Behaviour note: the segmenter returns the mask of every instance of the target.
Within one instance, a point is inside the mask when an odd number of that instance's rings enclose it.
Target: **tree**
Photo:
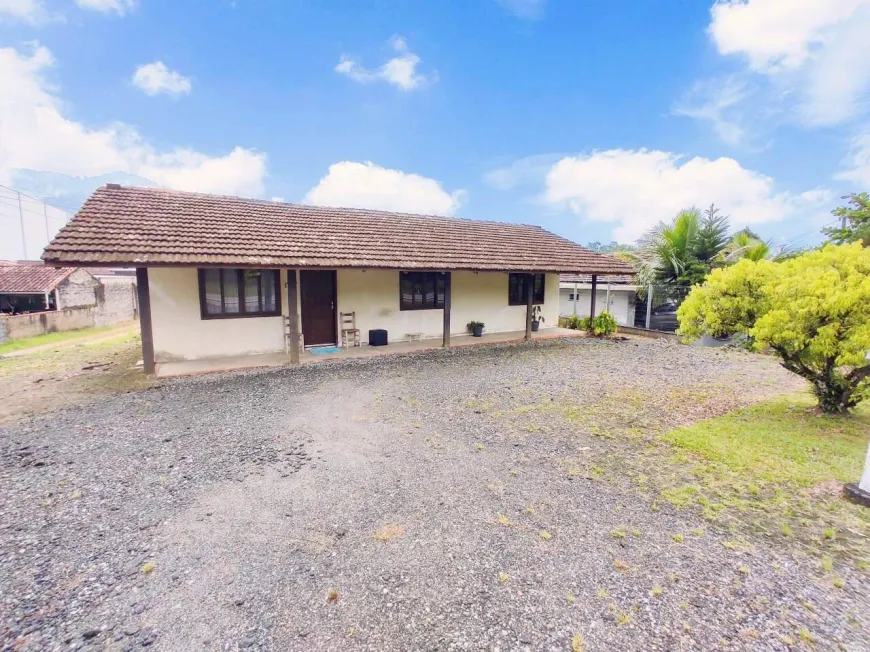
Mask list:
[[[848,200],[847,205],[833,209],[832,214],[841,219],[841,226],[823,229],[823,232],[833,244],[842,244],[856,242],[862,242],[864,247],[870,247],[870,197],[867,192],[859,193],[854,193],[842,198]]]
[[[781,245],[777,251],[772,248],[770,241],[764,241],[750,229],[746,228],[734,234],[722,253],[725,262],[729,264],[744,259],[755,261],[767,260],[778,261],[802,255],[804,251],[793,251]]]
[[[719,209],[712,205],[704,212],[694,241],[692,245],[692,253],[695,259],[702,264],[709,270],[718,264],[721,260],[721,255],[730,240],[728,233],[729,229],[729,221],[727,216],[721,215]]]
[[[608,244],[603,244],[598,241],[587,243],[586,247],[594,252],[599,253],[606,254],[620,252],[632,251],[636,248],[631,245],[619,243],[615,241],[612,241]]]
[[[689,341],[708,333],[718,337],[736,334],[748,336],[755,349],[771,349],[780,359],[783,367],[809,380],[823,412],[844,414],[870,395],[870,364],[865,357],[870,350],[870,249],[854,243],[847,245],[828,245],[823,248],[783,262],[742,260],[728,268],[714,270],[704,284],[693,289],[678,311],[679,334]]]
[[[734,262],[743,259],[755,261],[767,260],[773,255],[769,243],[753,237],[744,230],[734,234],[724,252],[723,251],[726,262]]]
[[[719,214],[714,205],[703,214],[696,208],[680,211],[671,222],[661,222],[640,238],[638,252],[622,256],[634,263],[638,271],[638,282],[643,287],[650,285],[661,285],[671,290],[675,297],[681,297],[692,286],[704,281],[710,270],[721,261],[721,254],[728,241],[728,218]]]

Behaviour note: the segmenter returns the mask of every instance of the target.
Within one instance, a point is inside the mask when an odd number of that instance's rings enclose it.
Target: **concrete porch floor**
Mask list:
[[[155,376],[163,378],[222,372],[263,367],[290,366],[289,356],[282,352],[234,356],[186,361],[156,363]],[[300,357],[300,364],[315,364],[332,360],[394,355],[441,348],[441,337],[412,342],[402,341],[394,342],[382,347],[364,346],[345,349],[333,353],[315,354],[306,350]],[[469,335],[451,336],[451,348],[523,341],[524,331],[512,331],[501,333],[485,333],[480,339]],[[583,331],[560,328],[544,328],[533,334],[533,339],[552,339],[586,335]]]

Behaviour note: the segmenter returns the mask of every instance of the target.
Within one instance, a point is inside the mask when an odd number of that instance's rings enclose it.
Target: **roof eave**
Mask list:
[[[85,259],[60,259],[44,258],[45,263],[54,267],[90,267],[95,268],[109,266],[125,268],[192,267],[196,268],[221,267],[243,268],[318,269],[361,269],[453,271],[574,274],[595,275],[600,277],[632,274],[632,270],[606,270],[583,268],[570,268],[541,266],[521,267],[460,265],[454,264],[430,264],[400,263],[390,264],[382,262],[317,263],[304,261],[284,262],[269,261],[265,260],[244,262],[240,261],[215,262],[209,261],[181,261],[102,259],[97,261]]]

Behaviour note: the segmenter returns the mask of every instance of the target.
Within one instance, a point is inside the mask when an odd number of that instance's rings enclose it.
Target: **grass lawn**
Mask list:
[[[808,393],[781,397],[663,433],[659,439],[673,452],[659,459],[657,474],[659,498],[681,509],[693,507],[699,509],[704,517],[731,530],[792,541],[805,551],[823,558],[832,555],[851,559],[864,568],[870,556],[870,515],[864,507],[851,503],[841,495],[842,483],[858,481],[862,473],[870,432],[870,405],[863,405],[851,415],[843,417],[825,415],[816,411],[814,398]]]
[[[738,541],[750,535],[763,536],[817,556],[835,555],[865,565],[870,558],[870,510],[847,501],[842,495],[842,484],[860,480],[870,434],[870,403],[846,417],[821,415],[810,392],[772,396],[749,407],[723,408],[743,391],[727,384],[694,383],[690,386],[645,387],[636,385],[577,399],[577,387],[552,400],[516,406],[510,411],[493,406],[487,410],[515,422],[525,432],[544,432],[560,417],[568,427],[597,437],[603,443],[564,463],[569,477],[586,477],[636,491],[652,500],[654,510],[666,503],[680,510],[693,511],[716,527],[731,532]]]
[[[825,415],[813,409],[815,402],[810,395],[798,395],[777,399],[671,431],[664,436],[665,441],[713,462],[719,462],[734,471],[759,480],[780,483],[793,483],[801,487],[812,487],[829,481],[854,482],[860,478],[870,430],[870,407],[864,405],[852,415],[845,417]]]
[[[9,341],[0,345],[0,356],[14,352],[36,347],[66,342],[71,340],[88,339],[92,337],[118,330],[119,325],[113,325],[97,328],[88,328],[69,331],[56,332],[29,338],[18,339]]]

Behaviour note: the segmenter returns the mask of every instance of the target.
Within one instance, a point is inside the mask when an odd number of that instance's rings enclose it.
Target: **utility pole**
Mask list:
[[[652,305],[653,297],[653,293],[654,289],[652,283],[648,287],[647,294],[646,319],[645,326],[648,331],[651,325]]]
[[[47,208],[47,204],[43,201],[43,208],[45,224],[47,243],[51,242],[51,239],[48,221]]]
[[[22,196],[20,192],[16,190],[18,201],[19,213],[19,217],[23,250],[23,259],[27,261],[27,248],[25,232],[23,211]]]

